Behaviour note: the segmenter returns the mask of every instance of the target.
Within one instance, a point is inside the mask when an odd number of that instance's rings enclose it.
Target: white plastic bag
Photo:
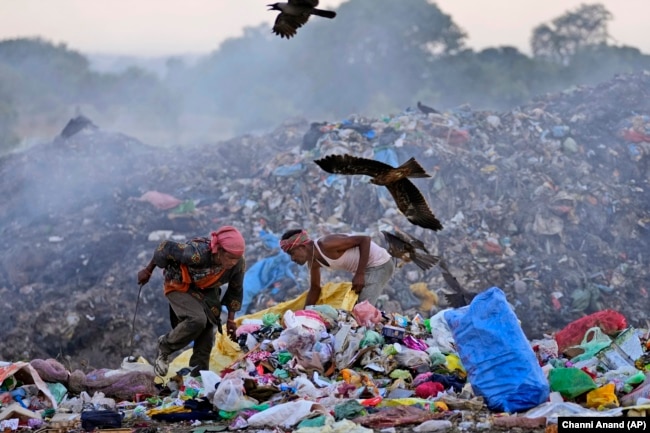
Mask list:
[[[287,428],[293,427],[306,417],[311,416],[316,413],[323,414],[329,413],[322,405],[306,400],[297,400],[292,402],[282,403],[277,405],[251,416],[248,420],[248,426],[253,427],[273,426],[271,427],[281,426]]]
[[[233,375],[230,373],[223,378],[219,384],[215,392],[212,400],[213,406],[219,410],[223,410],[228,412],[237,411],[251,407],[259,403],[254,399],[244,395],[244,383],[241,377]]]

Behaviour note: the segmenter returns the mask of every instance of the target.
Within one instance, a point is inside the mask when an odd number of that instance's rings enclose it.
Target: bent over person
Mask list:
[[[170,318],[172,330],[158,339],[158,348],[154,368],[157,375],[164,376],[168,373],[170,354],[194,342],[192,354],[189,361],[193,375],[198,375],[201,370],[208,370],[211,350],[214,344],[214,326],[222,333],[220,317],[223,304],[228,309],[227,332],[233,340],[236,329],[235,313],[241,308],[245,267],[244,251],[245,243],[243,236],[234,226],[223,226],[208,237],[198,237],[186,242],[162,241],[155,251],[149,264],[138,272],[138,284],[147,284],[155,267],[163,268],[164,284],[164,293],[170,305]],[[228,283],[228,287],[221,300],[221,286]]]
[[[284,252],[290,255],[292,261],[300,265],[307,264],[310,270],[310,287],[306,299],[306,306],[315,304],[319,299],[321,292],[321,268],[344,271],[352,273],[352,288],[359,296],[357,303],[366,300],[373,305],[382,293],[386,285],[394,273],[395,265],[393,259],[386,249],[372,241],[370,237],[363,235],[331,234],[312,240],[305,230],[291,230],[284,233],[280,242],[280,246]]]

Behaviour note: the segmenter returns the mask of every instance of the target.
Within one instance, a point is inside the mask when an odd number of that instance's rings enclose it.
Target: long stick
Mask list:
[[[145,284],[140,284],[135,310],[132,322],[132,328],[131,333],[130,344],[129,346],[130,350],[133,350],[133,343],[135,331],[135,322],[137,315],[139,304],[142,289],[144,285]]]

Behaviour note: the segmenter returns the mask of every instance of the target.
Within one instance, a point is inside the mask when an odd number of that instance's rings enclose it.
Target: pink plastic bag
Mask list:
[[[141,201],[145,201],[151,204],[155,207],[162,210],[166,210],[171,209],[181,204],[182,201],[168,194],[163,193],[156,191],[148,191],[136,200]]]
[[[354,317],[360,326],[368,327],[372,327],[381,321],[382,319],[381,311],[380,311],[366,300],[359,303],[353,307],[352,313]]]

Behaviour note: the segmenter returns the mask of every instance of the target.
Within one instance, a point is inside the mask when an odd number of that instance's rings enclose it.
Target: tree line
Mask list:
[[[355,0],[341,4],[335,20],[313,20],[294,38],[286,41],[271,34],[268,24],[247,28],[242,36],[224,41],[218,48],[191,64],[180,58],[169,58],[162,76],[134,66],[116,74],[93,71],[87,55],[39,38],[0,40],[0,151],[10,150],[37,128],[61,129],[60,116],[68,116],[73,108],[99,122],[127,125],[134,133],[157,132],[153,144],[177,145],[206,138],[216,131],[230,135],[269,130],[290,117],[337,122],[354,113],[372,117],[398,112],[420,100],[445,111],[466,103],[476,109],[507,110],[529,101],[537,95],[609,79],[616,74],[650,69],[650,57],[634,47],[613,44],[607,28],[613,16],[602,4],[585,4],[531,30],[531,56],[507,45],[476,51],[466,46],[467,34],[446,14],[427,0]]]

